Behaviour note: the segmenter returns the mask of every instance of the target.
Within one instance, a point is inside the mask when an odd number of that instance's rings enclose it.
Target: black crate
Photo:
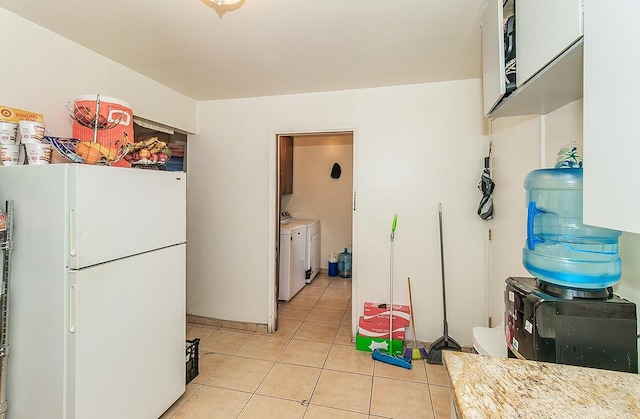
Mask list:
[[[186,385],[190,382],[198,375],[199,371],[199,365],[198,348],[200,340],[199,337],[195,339],[186,341]]]

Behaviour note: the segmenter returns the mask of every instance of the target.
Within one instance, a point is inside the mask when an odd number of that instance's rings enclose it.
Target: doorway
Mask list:
[[[276,134],[277,176],[276,196],[274,200],[276,217],[275,248],[275,283],[270,297],[273,301],[273,314],[269,316],[269,330],[276,331],[278,322],[278,306],[284,302],[278,299],[280,282],[280,220],[282,211],[286,211],[295,219],[315,219],[320,221],[320,241],[319,264],[321,277],[327,277],[329,253],[341,253],[346,247],[351,253],[355,247],[354,238],[355,213],[354,208],[355,181],[354,158],[354,131],[321,131],[319,132],[290,132]],[[355,262],[351,280],[352,292],[355,288],[356,273]],[[314,287],[313,279],[304,287]]]

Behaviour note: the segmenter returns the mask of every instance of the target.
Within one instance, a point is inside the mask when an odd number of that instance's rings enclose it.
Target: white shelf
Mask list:
[[[555,59],[517,89],[509,96],[501,101],[486,117],[493,119],[503,117],[536,114],[546,114],[583,97],[583,38],[581,37]]]

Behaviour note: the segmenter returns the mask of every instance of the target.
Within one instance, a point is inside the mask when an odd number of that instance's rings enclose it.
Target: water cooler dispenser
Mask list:
[[[506,318],[506,336],[510,355],[525,359],[634,373],[638,373],[638,354],[636,340],[636,330],[637,324],[635,304],[612,294],[605,298],[562,297],[542,290],[539,279],[531,278],[507,278],[505,294]]]
[[[534,278],[507,278],[505,294],[505,332],[510,355],[526,359],[630,372],[638,372],[637,328],[636,305],[613,294],[613,285],[621,278],[621,261],[618,255],[619,231],[584,225],[582,221],[582,168],[534,169],[525,179],[527,213],[527,236],[522,255],[523,265]]]

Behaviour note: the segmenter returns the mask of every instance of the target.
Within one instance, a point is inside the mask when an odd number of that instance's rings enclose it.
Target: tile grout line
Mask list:
[[[330,287],[335,280],[331,279],[326,285],[317,288],[323,288],[322,293],[317,296],[309,306],[292,304],[288,302],[278,306],[278,311],[287,306],[310,307],[306,315],[302,318],[289,319],[283,318],[283,320],[293,321],[297,324],[290,336],[272,336],[280,339],[287,340],[286,346],[280,351],[265,375],[256,386],[252,392],[243,391],[215,385],[209,383],[214,376],[229,363],[232,358],[256,359],[265,360],[263,359],[240,355],[240,353],[256,335],[263,335],[255,331],[246,334],[251,336],[231,354],[203,350],[203,354],[213,354],[227,356],[226,360],[215,369],[204,384],[197,384],[198,388],[185,400],[171,417],[184,408],[187,403],[206,386],[247,393],[251,395],[238,414],[242,414],[256,394],[265,397],[289,401],[294,401],[305,405],[303,417],[307,414],[311,401],[318,387],[323,371],[330,371],[347,372],[345,371],[326,368],[333,346],[352,346],[353,342],[345,343],[337,341],[341,327],[351,327],[351,318],[345,319],[353,300],[351,294],[346,300],[346,306],[341,308],[321,306],[325,301],[331,299],[341,299],[338,294],[346,289],[342,287]],[[295,400],[284,397],[264,395],[257,392],[264,383],[267,377],[278,363],[285,365],[293,365],[305,368],[310,368],[319,370],[318,376],[311,391],[309,400]],[[332,333],[331,340],[325,343],[329,345],[329,350],[320,367],[279,361],[283,355],[295,340],[310,342],[306,339],[294,339],[305,323],[312,327],[314,323],[332,326],[336,326],[336,331]],[[336,324],[310,321],[308,320],[312,312],[317,309],[336,311],[341,313],[340,321]],[[210,332],[204,340],[211,338],[214,334],[224,328],[221,326]],[[348,412],[355,412],[355,411],[327,405],[327,408]],[[371,378],[372,388],[375,374],[372,369]],[[370,393],[369,412],[371,411],[372,395]],[[359,375],[369,375],[356,372],[349,373]],[[314,294],[308,297],[316,297]]]
[[[308,400],[306,403],[303,415],[303,419],[306,416],[314,394],[319,382],[321,376],[324,369],[324,365],[326,364],[326,360],[328,357],[328,353],[325,359],[319,373]],[[287,345],[287,347],[290,345],[298,331],[303,325],[310,314],[318,303],[321,297],[326,291],[326,288],[322,295],[318,297],[315,301],[306,317],[302,320],[300,325],[292,337]],[[283,351],[278,358],[279,359],[282,355]],[[301,403],[305,403],[304,399]]]
[[[273,369],[276,364],[277,361],[274,361],[272,365],[267,372],[260,382],[256,387],[247,401],[236,417],[237,419],[247,407],[248,405],[256,394],[256,393],[266,378]],[[243,358],[241,357],[239,356],[239,358]]]
[[[264,382],[269,374],[273,369],[284,352],[289,346],[293,340],[293,338],[297,332],[302,326],[317,303],[318,299],[313,305],[310,311],[309,311],[292,337],[290,338],[285,347],[278,355],[276,359],[273,364],[257,386],[252,395],[238,414],[237,417],[239,417],[253,398],[260,387]],[[310,397],[309,402],[310,404],[310,401],[320,376],[320,373]],[[287,302],[277,309],[280,310],[291,302]],[[306,413],[308,409],[308,404],[306,404],[304,413],[303,418]],[[278,399],[292,401],[291,399],[274,397]],[[267,397],[272,397],[270,396],[264,396]]]
[[[305,411],[303,417],[307,415],[305,414],[307,413],[323,372],[331,369],[326,369],[326,365],[330,355],[332,347],[336,344],[335,341],[337,337],[339,330],[344,318],[346,312],[346,308],[342,310],[342,314],[341,318],[335,333],[330,344],[329,351],[327,355],[322,363],[318,377],[309,397],[308,403],[306,404]],[[329,288],[329,286],[333,280],[328,283],[323,292],[315,301],[309,312],[301,324],[300,327],[306,322],[308,318],[315,308],[321,308],[318,304]],[[324,324],[323,322],[318,324]],[[335,408],[327,406],[329,408]],[[315,323],[313,322],[307,322],[310,323]],[[293,338],[290,340],[294,340]]]

